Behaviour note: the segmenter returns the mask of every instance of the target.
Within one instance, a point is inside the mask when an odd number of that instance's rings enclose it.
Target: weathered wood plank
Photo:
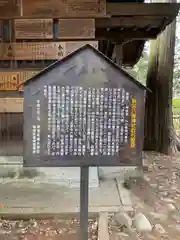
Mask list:
[[[106,1],[104,0],[51,0],[45,0],[47,1],[41,0],[32,1],[30,0],[22,0],[23,12],[22,16],[24,16],[32,18],[36,17],[41,18],[53,18],[74,17],[84,17],[101,16],[105,16],[106,14]]]
[[[94,39],[95,37],[95,20],[93,19],[59,19],[59,25],[58,23],[59,29],[58,28],[59,35],[59,39],[64,39],[62,40],[69,39]]]
[[[54,60],[63,58],[65,55],[65,43],[61,42],[62,43],[54,42],[34,42],[28,43],[30,42],[26,43],[9,43],[11,44],[5,43],[0,43],[0,60],[43,60],[45,59]]]
[[[0,0],[0,17],[3,18],[11,18],[13,15],[13,17],[17,17],[20,16],[20,6],[18,5],[16,0]]]
[[[15,22],[15,38],[18,39],[53,39],[53,20],[51,19],[16,19]]]
[[[47,18],[58,17],[62,15],[67,13],[66,1],[60,0],[46,0],[48,1],[40,0],[33,1],[29,0],[22,0],[22,5],[23,13],[22,15],[27,17],[34,18],[38,17],[43,18]]]
[[[173,17],[159,16],[127,16],[129,17],[123,16],[120,17],[106,18],[101,18],[95,19],[95,24],[96,28],[118,28],[116,27],[123,28],[130,28],[135,27],[142,28],[146,27],[151,28],[159,28],[163,25],[165,18],[168,25],[173,19]]]
[[[19,85],[26,81],[27,80],[31,77],[37,74],[40,71],[16,71],[18,72],[12,71],[14,72],[0,72],[0,91],[23,91],[23,84],[19,89]]]
[[[22,98],[0,98],[0,113],[4,113],[9,112],[13,113],[17,112],[18,113],[22,113],[23,111],[23,103],[24,99]]]
[[[98,28],[100,29],[96,29],[96,39],[103,40],[109,40],[114,42],[117,43],[121,42],[121,43],[125,40],[140,40],[151,39],[155,39],[160,32],[162,32],[158,28],[147,31],[148,30],[143,30],[134,28],[134,30],[127,29],[119,31],[118,30],[113,32],[108,32],[104,29],[102,28]]]

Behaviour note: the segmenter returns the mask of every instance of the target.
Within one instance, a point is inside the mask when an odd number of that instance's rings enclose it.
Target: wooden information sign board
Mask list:
[[[106,166],[113,165],[133,165],[140,160],[140,154],[137,141],[141,136],[142,132],[136,129],[142,127],[136,119],[137,115],[143,122],[144,87],[135,83],[113,63],[107,61],[103,55],[89,45],[81,48],[82,50],[78,50],[71,55],[52,65],[30,80],[25,82],[24,89],[24,115],[27,120],[24,125],[25,147],[25,157],[27,166],[37,167],[44,166],[72,166],[102,165]],[[36,134],[38,128],[42,135],[41,141],[37,140],[38,136],[36,136],[36,140],[32,141],[35,130]]]
[[[18,39],[53,39],[53,20],[51,19],[16,19],[15,22],[15,38]]]
[[[59,39],[94,39],[95,37],[95,20],[93,19],[59,19]]]
[[[139,83],[95,49],[87,45],[62,60],[51,66],[25,83],[24,90],[24,145],[23,158],[24,167],[58,167],[65,166],[70,167],[75,166],[81,168],[80,191],[80,240],[88,240],[88,188],[89,166],[114,166],[125,165],[127,166],[140,165],[142,157],[143,140],[144,100],[144,93],[145,87]]]

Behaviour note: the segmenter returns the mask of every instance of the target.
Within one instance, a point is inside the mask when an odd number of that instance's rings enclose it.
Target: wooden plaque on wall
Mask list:
[[[106,0],[67,0],[68,4],[67,9],[67,14],[68,16],[81,17],[88,17],[97,16],[95,17],[105,16],[106,14]]]
[[[15,59],[18,60],[43,60],[47,59],[51,60],[60,59],[64,57],[64,52],[65,46],[64,48],[64,43],[50,42],[43,43],[37,42],[35,43],[14,43],[15,47]]]
[[[21,71],[15,72],[16,71],[12,72],[0,72],[0,91],[23,91],[23,84],[20,88],[19,85],[22,83],[38,73],[38,71]]]
[[[33,42],[29,43],[12,43],[11,44],[5,43],[0,43],[0,60],[50,60],[56,60],[63,58],[65,55],[65,43],[63,42]]]
[[[51,19],[16,19],[15,22],[15,38],[18,39],[53,39],[53,20]]]
[[[93,19],[59,19],[59,39],[94,39],[95,37],[95,20]]]
[[[54,18],[73,17],[80,17],[105,16],[106,14],[106,0],[38,0],[34,1],[30,0],[22,0],[23,12],[23,16],[32,18],[32,17],[45,18]]]

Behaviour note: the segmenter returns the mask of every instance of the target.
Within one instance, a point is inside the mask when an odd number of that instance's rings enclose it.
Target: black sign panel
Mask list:
[[[24,125],[24,165],[33,167],[40,166],[95,166],[102,165],[106,166],[129,165],[134,165],[140,163],[142,145],[143,123],[143,101],[144,97],[143,90],[138,91],[138,87],[135,86],[117,71],[110,71],[109,65],[100,60],[98,68],[94,58],[94,66],[92,61],[91,68],[89,68],[88,59],[89,55],[83,55],[84,61],[79,58],[71,64],[63,66],[62,70],[58,69],[51,73],[44,74],[36,85],[32,82],[25,86]],[[112,79],[111,73],[118,83],[109,81]],[[98,85],[96,81],[100,81]],[[90,58],[93,59],[94,55]]]
[[[91,162],[90,157],[93,159],[93,166],[98,159],[104,160],[106,166],[108,157],[115,157],[116,161],[119,157],[119,163],[123,150],[127,148],[131,149],[135,149],[136,129],[136,99],[131,97],[133,96],[123,88],[85,88],[78,86],[45,85],[43,91],[43,97],[39,97],[42,99],[36,99],[36,103],[32,109],[32,114],[35,116],[32,127],[32,155],[36,158],[41,156],[47,161],[53,158],[55,162],[59,160],[71,160],[72,165],[74,165],[73,160],[84,158],[85,162],[87,159],[87,164]]]

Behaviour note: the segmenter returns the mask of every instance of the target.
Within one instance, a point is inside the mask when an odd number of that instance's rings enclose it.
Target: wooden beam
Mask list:
[[[0,113],[6,113],[10,112],[13,113],[22,113],[23,111],[23,105],[24,99],[22,98],[0,98]]]
[[[110,40],[117,43],[122,42],[129,40],[133,40],[150,39],[155,39],[157,36],[159,32],[159,30],[155,29],[149,31],[141,30],[134,31],[130,30],[124,31],[116,30],[118,31],[106,31],[106,29],[96,29],[96,39],[103,40]]]
[[[107,11],[107,15],[112,16],[159,16],[177,16],[178,13],[180,8],[180,4],[178,3],[112,3],[108,2],[106,6]]]
[[[121,28],[130,28],[135,27],[142,28],[146,27],[153,28],[161,28],[162,24],[163,24],[164,20],[166,20],[166,24],[168,24],[172,22],[174,18],[172,16],[168,17],[162,16],[127,16],[129,17],[123,16],[125,17],[119,17],[103,18],[99,18],[95,20],[95,24],[96,28]]]

